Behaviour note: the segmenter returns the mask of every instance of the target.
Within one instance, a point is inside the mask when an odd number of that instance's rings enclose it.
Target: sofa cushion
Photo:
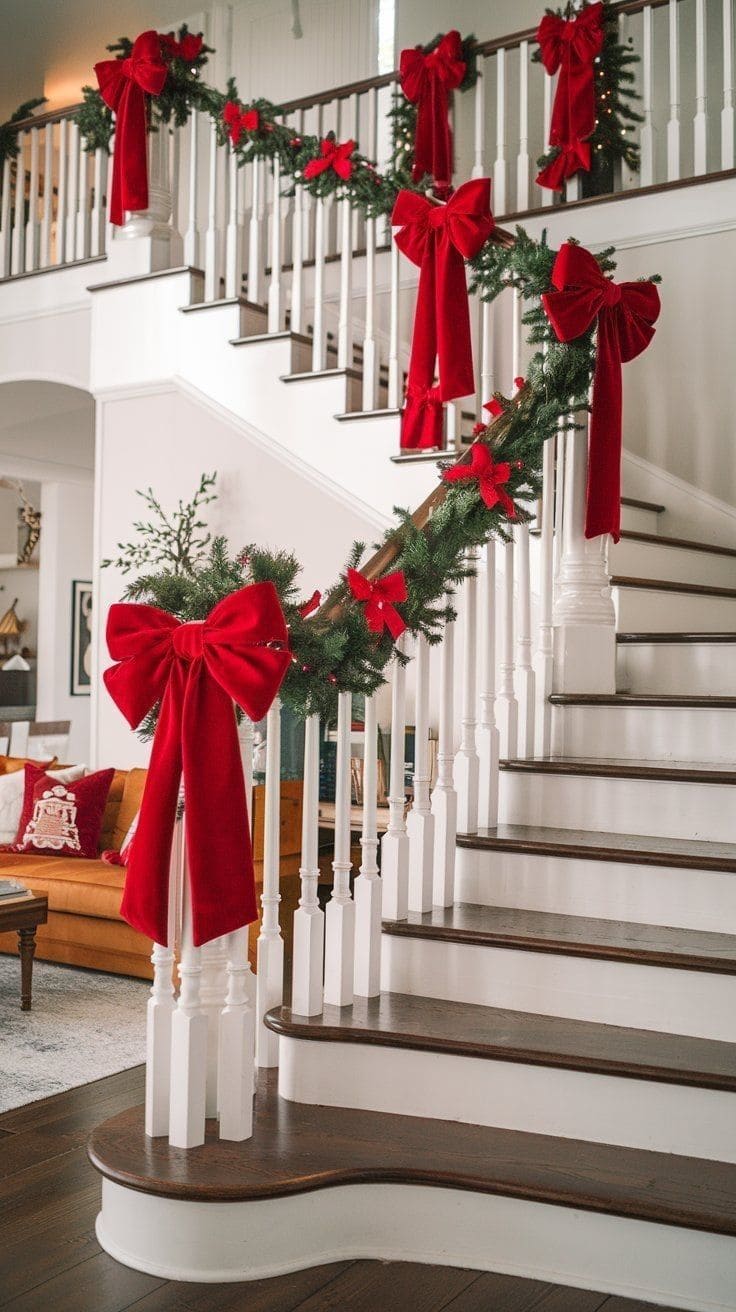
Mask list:
[[[104,813],[100,838],[100,849],[104,850],[113,846],[114,840],[114,833],[128,772],[123,770],[115,770]]]
[[[114,774],[113,768],[98,771],[75,781],[60,781],[31,765],[26,765],[25,788],[22,813],[15,844],[22,850],[76,858],[95,859],[99,853],[100,835],[107,797]]]
[[[134,820],[139,812],[147,774],[147,770],[143,768],[133,768],[127,772],[122,800],[119,809],[113,833],[113,839],[109,846],[119,851],[122,846]]]
[[[18,771],[5,775],[0,775],[0,844],[11,844],[15,842],[24,804],[26,784],[25,771]],[[69,783],[82,777],[86,767],[82,765],[49,772],[52,779]]]
[[[31,853],[0,853],[0,876],[18,879],[36,894],[46,894],[50,912],[64,912],[116,920],[120,920],[120,906],[125,872],[100,860],[79,860],[74,858],[41,856]]]

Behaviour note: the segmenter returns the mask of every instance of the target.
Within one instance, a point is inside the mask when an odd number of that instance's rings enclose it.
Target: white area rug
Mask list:
[[[18,958],[0,955],[0,1112],[76,1087],[142,1063],[145,1058],[145,1018],[150,985],[145,981],[37,961],[33,971],[33,1004],[31,1012],[20,1012],[20,970]]]

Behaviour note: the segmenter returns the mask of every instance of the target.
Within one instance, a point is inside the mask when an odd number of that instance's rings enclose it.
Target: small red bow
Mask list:
[[[587,140],[595,128],[596,112],[594,61],[603,46],[603,4],[599,1],[585,7],[571,19],[565,20],[557,15],[547,14],[540,22],[537,33],[543,65],[549,75],[559,72],[551,118],[549,144],[559,149],[559,154],[537,177],[537,184],[555,190],[561,190],[566,179],[581,169],[590,171],[590,146]]]
[[[179,42],[172,31],[165,34],[160,34],[160,40],[165,55],[170,59],[178,58],[185,63],[191,64],[195,62],[201,53],[204,42],[202,34],[185,33]]]
[[[309,161],[304,169],[304,179],[308,181],[331,168],[342,180],[346,181],[352,176],[353,164],[350,157],[358,144],[352,139],[339,144],[333,137],[321,139],[320,145],[321,157]]]
[[[95,69],[102,98],[116,115],[112,187],[110,206],[110,221],[117,226],[123,225],[125,211],[139,211],[148,208],[147,129],[147,114],[146,95],[157,95],[162,91],[168,72],[166,63],[162,60],[160,39],[157,32],[151,30],[143,33],[135,40],[129,58],[108,60],[97,63]]]
[[[443,36],[434,50],[426,54],[419,47],[402,50],[400,60],[400,80],[403,92],[409,101],[417,105],[417,112],[412,173],[413,180],[418,181],[428,173],[434,178],[438,191],[444,193],[449,187],[453,173],[452,154],[452,136],[449,124],[449,96],[451,91],[462,84],[466,73],[466,64],[462,58],[462,44],[459,31],[453,30]]]
[[[393,236],[401,251],[420,268],[408,378],[407,403],[402,416],[401,447],[438,446],[436,423],[427,427],[415,407],[471,394],[475,390],[468,301],[463,260],[476,256],[495,226],[490,207],[490,179],[476,179],[461,185],[445,205],[432,204],[426,197],[410,191],[400,191],[394,206],[391,225],[400,228]],[[433,388],[436,359],[438,363],[439,388]]]
[[[650,281],[616,283],[604,276],[595,258],[581,246],[566,242],[559,250],[552,271],[553,290],[542,295],[543,307],[559,341],[571,341],[581,336],[597,321],[597,345],[592,401],[585,535],[590,539],[609,532],[618,542],[620,534],[620,475],[622,428],[622,385],[621,364],[637,357],[650,343],[661,307],[658,291]]]
[[[107,690],[133,729],[156,704],[160,704],[149,769],[128,867],[121,913],[131,925],[163,945],[168,941],[169,864],[180,780],[183,771],[188,868],[192,900],[193,939],[196,946],[237,929],[257,918],[254,874],[244,782],[233,700],[255,721],[262,719],[276,695],[291,660],[286,624],[273,583],[265,582],[243,588],[218,603],[204,622],[183,623],[158,608],[142,604],[115,604],[110,608],[107,627],[108,648],[115,664],[103,674]]]
[[[482,408],[495,418],[504,413],[505,406],[494,396],[488,402],[484,403]],[[518,392],[524,386],[526,379],[522,376],[518,376],[514,378],[514,385]],[[485,425],[480,425],[481,429]]]
[[[477,442],[471,448],[471,459],[469,464],[457,464],[443,472],[442,479],[447,482],[476,481],[481,498],[489,509],[501,503],[509,519],[516,519],[516,507],[503,485],[507,484],[511,473],[511,465],[506,462],[494,463],[491,453],[487,445]]]
[[[223,109],[223,120],[227,127],[233,145],[237,145],[244,132],[254,132],[258,130],[261,122],[259,111],[254,108],[245,110],[235,100],[227,101]]]
[[[406,624],[393,603],[406,601],[408,596],[404,573],[400,571],[396,571],[372,582],[357,570],[350,568],[347,572],[347,580],[352,596],[357,600],[365,604],[365,617],[367,626],[371,632],[381,634],[386,627],[395,641],[406,630]]]
[[[305,619],[319,608],[321,601],[321,591],[315,590],[310,598],[306,601],[298,608],[301,617]]]

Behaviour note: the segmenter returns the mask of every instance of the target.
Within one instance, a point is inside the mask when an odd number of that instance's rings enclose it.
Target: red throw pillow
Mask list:
[[[42,854],[93,859],[97,858],[106,802],[115,771],[109,768],[68,783],[56,780],[34,766],[27,765],[23,808],[14,850],[24,852],[32,851]]]

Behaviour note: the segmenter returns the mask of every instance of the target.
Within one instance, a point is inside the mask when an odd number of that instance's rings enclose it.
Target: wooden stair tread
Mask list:
[[[200,280],[204,280],[205,274],[204,270],[191,265],[184,265],[146,273],[134,274],[123,278],[92,284],[85,289],[89,292],[93,293],[114,288],[171,277],[183,274],[188,274]],[[190,306],[179,308],[186,309],[198,308],[202,303],[198,302]],[[95,262],[95,260],[74,262],[79,263]],[[34,272],[46,272],[49,270],[39,270]]]
[[[287,330],[283,330],[278,332],[249,334],[228,340],[229,344],[235,346],[242,346],[251,343],[260,343],[267,341],[289,340],[293,343],[311,346],[311,340],[302,334]]]
[[[728,1235],[736,1235],[736,1165],[521,1132],[336,1107],[309,1106],[278,1098],[276,1072],[260,1073],[254,1107],[253,1138],[241,1143],[218,1140],[215,1121],[208,1122],[206,1146],[186,1151],[170,1147],[165,1137],[153,1139],[144,1136],[143,1107],[132,1108],[106,1121],[92,1133],[88,1150],[93,1165],[107,1178],[127,1187],[170,1198],[218,1202],[286,1196],[349,1183],[415,1183],[520,1198]]]
[[[611,587],[617,587],[646,590],[677,592],[694,595],[710,596],[736,599],[736,588],[730,588],[721,586],[672,581],[668,580],[644,578],[629,576],[613,575],[610,579]]]
[[[397,464],[421,463],[428,462],[436,462],[451,457],[456,453],[447,449],[430,449],[426,450],[397,454],[390,457],[391,462]]]
[[[736,632],[672,632],[668,633],[658,632],[619,632],[616,636],[617,643],[626,644],[670,644],[701,643],[705,644],[736,643]]]
[[[266,306],[250,301],[245,296],[234,296],[232,297],[223,297],[208,301],[200,301],[187,306],[180,307],[180,312],[187,314],[227,306],[238,306],[265,317],[268,312]]]
[[[362,381],[362,373],[352,367],[343,367],[339,368],[329,368],[317,371],[305,371],[281,376],[280,380],[286,383],[292,383],[298,381],[307,381],[325,378],[342,377],[354,379]]]
[[[639,509],[652,511],[657,513],[661,513],[665,511],[665,506],[657,503],[653,503],[645,500],[622,496],[621,499],[621,505]]]
[[[541,855],[559,856],[569,859],[592,859],[629,864],[656,865],[722,871],[736,874],[736,845],[703,841],[536,826],[500,825],[496,829],[482,830],[476,835],[457,835],[458,847],[480,850],[522,852]]]
[[[269,1012],[265,1021],[273,1032],[294,1038],[363,1043],[562,1068],[731,1091],[736,1091],[736,1044],[515,1011],[397,993],[383,993],[377,998],[356,998],[352,1007],[325,1006],[323,1015],[302,1017],[285,1006]]]
[[[651,694],[622,693],[610,694],[569,694],[551,694],[549,700],[552,704],[578,706],[607,706],[620,708],[633,707],[694,708],[709,708],[732,709],[736,708],[736,696],[719,694],[711,695]]]
[[[449,908],[436,907],[426,914],[410,912],[406,920],[384,922],[384,932],[394,936],[431,939],[480,946],[521,949],[527,951],[559,954],[736,975],[736,936],[697,930],[575,916],[546,912],[461,903]]]
[[[736,558],[736,548],[695,540],[657,534],[653,534],[636,530],[623,529],[620,535],[622,539],[637,541],[644,543],[727,556]]]
[[[649,779],[656,779],[668,782],[686,782],[731,785],[736,783],[736,769],[727,767],[720,763],[697,763],[673,761],[663,762],[659,761],[612,758],[529,758],[501,760],[500,770],[521,773],[541,773],[563,775]]]
[[[394,417],[400,415],[401,411],[397,408],[386,407],[367,411],[362,410],[350,412],[345,412],[334,415],[335,420],[342,422],[367,419],[390,416]]]

